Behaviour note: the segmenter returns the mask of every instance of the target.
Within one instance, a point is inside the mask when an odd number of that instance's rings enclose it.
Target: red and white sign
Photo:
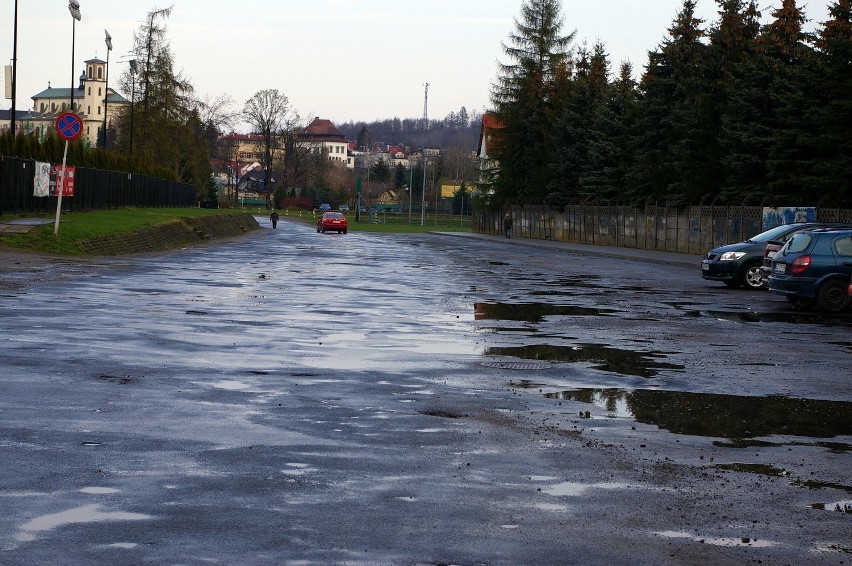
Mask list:
[[[54,169],[55,175],[53,184],[54,186],[54,196],[60,196],[57,188],[61,176],[62,178],[62,197],[73,197],[74,195],[75,167],[71,166],[56,165]],[[62,175],[63,169],[64,167],[64,175]]]

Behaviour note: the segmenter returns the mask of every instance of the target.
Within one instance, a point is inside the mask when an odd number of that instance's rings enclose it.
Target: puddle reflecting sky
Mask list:
[[[658,361],[664,354],[657,352],[639,352],[614,348],[607,346],[591,344],[584,344],[569,346],[558,346],[540,344],[512,347],[491,347],[485,349],[485,355],[492,356],[512,356],[517,358],[569,363],[586,362],[593,364],[591,368],[620,374],[651,378],[657,375],[659,370],[666,369],[681,370],[685,366]]]
[[[548,316],[601,316],[613,314],[618,312],[612,309],[572,306],[574,305],[556,305],[544,303],[533,302],[517,303],[486,302],[474,304],[475,320],[492,320],[523,321],[533,323],[538,323]]]
[[[767,397],[755,397],[655,390],[581,389],[545,394],[550,398],[592,403],[617,416],[632,418],[641,423],[656,425],[673,433],[708,437],[747,438],[774,435],[787,435],[817,438],[827,438],[842,435],[852,435],[852,402],[813,400],[773,396]]]

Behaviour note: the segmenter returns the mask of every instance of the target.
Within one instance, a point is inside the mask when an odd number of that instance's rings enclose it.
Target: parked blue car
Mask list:
[[[819,222],[795,223],[778,226],[751,237],[747,241],[720,246],[709,251],[701,262],[702,276],[705,280],[719,281],[732,288],[741,287],[754,290],[766,288],[766,270],[763,266],[767,246],[771,244],[783,245],[796,233],[806,229],[831,227],[831,223]],[[852,228],[849,224],[837,227]]]
[[[791,303],[797,305],[815,302],[820,308],[832,312],[839,312],[848,308],[852,300],[848,293],[849,280],[852,275],[852,229],[836,229],[825,228],[809,230],[797,233],[774,256],[768,281],[768,287],[771,292],[786,296]]]

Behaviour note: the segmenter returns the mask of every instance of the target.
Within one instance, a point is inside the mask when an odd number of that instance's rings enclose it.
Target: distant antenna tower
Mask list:
[[[424,108],[423,113],[424,129],[429,129],[428,114],[428,94],[429,82],[424,83],[425,90],[424,97]]]

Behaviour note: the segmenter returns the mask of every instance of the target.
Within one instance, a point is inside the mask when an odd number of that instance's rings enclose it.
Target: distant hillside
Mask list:
[[[374,146],[400,145],[410,147],[414,152],[424,147],[443,149],[460,149],[474,152],[477,148],[481,122],[481,114],[474,112],[470,116],[463,106],[458,113],[451,113],[442,120],[429,120],[429,128],[423,128],[423,119],[402,119],[396,118],[370,122],[348,122],[336,125],[348,140],[363,143],[363,133],[365,127],[369,142]]]

